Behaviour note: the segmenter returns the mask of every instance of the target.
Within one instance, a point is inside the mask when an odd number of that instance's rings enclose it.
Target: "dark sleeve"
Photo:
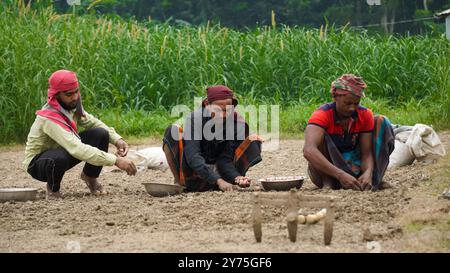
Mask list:
[[[194,126],[194,118],[187,117],[186,121],[184,135],[188,134],[191,137],[184,137],[184,152],[187,163],[191,169],[195,171],[201,178],[211,184],[216,184],[220,176],[217,174],[210,168],[206,165],[205,160],[201,154],[201,149],[200,145],[202,140],[197,140],[193,137],[195,136],[193,128]],[[200,126],[201,130],[203,128]]]
[[[218,170],[223,179],[229,182],[234,184],[235,179],[237,176],[241,176],[241,175],[237,170],[233,161],[234,159],[234,152],[237,147],[238,147],[239,143],[238,141],[228,141],[223,152],[222,152],[217,161],[217,164]]]

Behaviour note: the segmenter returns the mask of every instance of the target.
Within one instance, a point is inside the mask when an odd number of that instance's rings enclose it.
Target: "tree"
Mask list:
[[[296,25],[314,27],[319,27],[327,22],[340,26],[350,23],[351,26],[357,26],[375,24],[381,24],[382,28],[375,28],[383,31],[388,34],[396,32],[401,33],[407,32],[416,33],[422,33],[428,29],[423,22],[399,24],[395,21],[429,17],[437,11],[450,7],[450,0],[382,0],[382,6],[369,6],[366,0],[104,0],[100,1],[90,0],[81,0],[82,8],[86,12],[89,5],[95,1],[96,5],[89,10],[89,12],[103,14],[115,14],[125,17],[134,17],[140,20],[146,20],[149,16],[156,21],[167,21],[171,24],[180,20],[195,24],[204,24],[209,21],[220,22],[223,26],[240,28],[253,27],[259,25],[271,25],[271,11],[275,11],[277,24]],[[26,0],[34,4],[48,5],[52,2],[55,9],[62,13],[67,12],[69,7],[65,0]],[[1,0],[9,2],[13,0]]]

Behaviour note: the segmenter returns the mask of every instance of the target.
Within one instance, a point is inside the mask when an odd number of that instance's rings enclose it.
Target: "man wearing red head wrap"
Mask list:
[[[308,171],[312,182],[320,188],[325,186],[333,189],[376,190],[381,188],[381,183],[389,161],[389,156],[392,152],[394,147],[394,137],[392,128],[388,119],[380,115],[374,117],[371,110],[360,105],[361,98],[365,96],[364,90],[368,87],[361,77],[350,74],[345,74],[333,82],[331,86],[331,94],[334,102],[323,105],[312,114],[305,131],[305,143],[303,151],[305,157],[309,163]]]
[[[114,128],[109,127],[88,113],[83,109],[77,76],[73,71],[59,70],[52,74],[49,80],[47,102],[42,109],[36,112],[36,118],[29,132],[26,149],[26,156],[23,164],[27,171],[33,178],[47,183],[47,197],[60,197],[60,185],[65,172],[82,161],[86,161],[81,177],[86,183],[92,194],[102,194],[106,193],[100,183],[97,181],[103,166],[115,165],[121,169],[126,170],[129,175],[134,175],[137,169],[130,160],[123,158],[128,153],[128,144],[115,132]],[[117,156],[108,153],[108,143],[114,144],[118,150]],[[86,131],[79,133],[77,125],[81,125]]]
[[[233,191],[233,185],[241,187],[250,187],[251,179],[245,175],[248,169],[262,160],[260,156],[261,150],[261,140],[256,136],[249,136],[248,126],[240,115],[236,113],[234,108],[238,103],[231,88],[221,85],[207,87],[207,97],[202,103],[202,107],[191,113],[186,119],[184,130],[176,125],[169,126],[165,133],[163,141],[163,148],[171,170],[177,183],[187,187],[187,191],[203,191],[212,190]]]

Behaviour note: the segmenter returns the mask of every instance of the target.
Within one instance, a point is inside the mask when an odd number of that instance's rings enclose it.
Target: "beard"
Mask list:
[[[58,102],[61,106],[62,107],[66,110],[68,111],[72,110],[76,108],[79,101],[78,99],[77,102],[72,105],[67,104],[63,102],[59,99],[58,98]]]

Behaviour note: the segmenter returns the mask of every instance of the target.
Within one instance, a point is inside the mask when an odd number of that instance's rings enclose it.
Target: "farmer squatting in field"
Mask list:
[[[310,178],[314,184],[320,188],[325,187],[359,190],[379,189],[389,161],[389,157],[394,148],[394,134],[389,120],[382,116],[374,116],[371,110],[360,106],[360,101],[364,94],[366,84],[361,77],[350,74],[346,74],[334,81],[331,86],[332,103],[324,104],[311,115],[305,131],[305,145],[303,150],[304,156],[309,162],[308,171]]]
[[[309,161],[308,171],[312,182],[320,188],[325,187],[360,190],[379,189],[394,145],[394,138],[389,120],[382,116],[373,116],[372,111],[359,105],[366,86],[362,78],[347,73],[332,83],[331,92],[334,102],[323,105],[315,111],[309,120],[305,133],[304,157]],[[97,179],[103,166],[115,165],[132,176],[137,172],[133,162],[124,158],[128,151],[128,145],[115,131],[83,110],[77,77],[75,73],[65,70],[59,70],[49,78],[48,99],[42,110],[36,112],[37,116],[28,136],[24,166],[33,178],[47,183],[48,196],[60,197],[60,184],[65,172],[82,161],[86,162],[81,176],[93,194],[101,194],[105,192]],[[234,110],[238,102],[231,89],[225,86],[219,85],[207,88],[207,98],[202,102],[202,107],[193,112],[186,118],[184,130],[173,124],[166,129],[163,141],[163,149],[176,182],[186,187],[187,191],[202,191],[212,190],[232,191],[234,184],[244,188],[250,186],[251,178],[245,176],[248,169],[261,161],[261,139],[257,136],[249,134],[249,127],[241,116]],[[118,156],[108,153],[108,143],[114,144],[118,150]],[[76,123],[87,129],[79,134]]]
[[[67,70],[58,70],[49,77],[48,97],[47,102],[42,109],[36,112],[36,118],[29,132],[25,151],[26,155],[23,164],[31,176],[36,179],[47,183],[47,197],[60,197],[60,185],[65,172],[82,161],[86,162],[80,178],[84,180],[92,194],[102,194],[106,193],[100,183],[97,181],[103,166],[115,165],[119,168],[126,171],[129,175],[135,175],[136,168],[133,162],[124,158],[128,151],[128,145],[114,129],[108,126],[85,111],[82,106],[78,80],[75,73]],[[118,150],[118,156],[108,153],[108,143],[114,144]],[[78,134],[77,124],[86,130]]]
[[[202,106],[187,117],[183,129],[175,125],[170,126],[166,129],[163,141],[163,148],[170,168],[175,178],[175,182],[185,186],[188,191],[203,191],[211,190],[233,191],[233,184],[242,187],[250,187],[251,179],[245,176],[248,169],[261,161],[261,139],[255,135],[249,136],[249,127],[241,116],[234,110],[238,102],[232,90],[225,86],[220,85],[207,88],[207,98],[203,100]]]

